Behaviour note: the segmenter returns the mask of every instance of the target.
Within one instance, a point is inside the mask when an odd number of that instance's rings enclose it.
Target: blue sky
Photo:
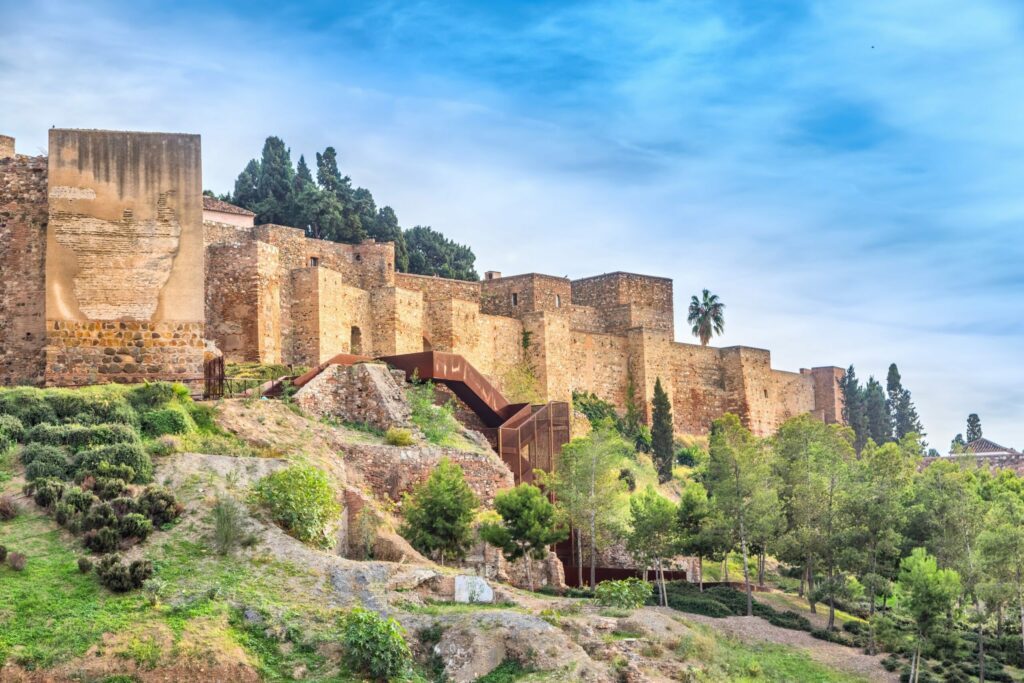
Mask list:
[[[428,224],[475,248],[479,269],[581,276],[620,269],[674,277],[678,312],[702,286],[718,292],[727,305],[726,334],[715,343],[770,347],[777,368],[855,364],[861,377],[882,376],[895,360],[914,395],[933,446],[945,449],[970,412],[979,412],[988,438],[1024,448],[1024,70],[1024,3],[999,0],[707,1],[698,2],[312,3],[287,8],[279,4],[0,2],[0,132],[17,136],[20,153],[42,152],[49,126],[181,131],[203,134],[205,186],[222,192],[270,133],[284,137],[296,158],[334,144],[347,174],[396,210],[403,225]],[[681,320],[676,336],[690,338]]]

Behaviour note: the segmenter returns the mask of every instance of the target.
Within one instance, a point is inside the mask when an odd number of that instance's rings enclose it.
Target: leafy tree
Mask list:
[[[497,493],[493,506],[501,521],[489,520],[481,524],[479,530],[481,539],[501,549],[507,560],[513,561],[527,557],[526,569],[528,582],[532,591],[534,584],[530,559],[543,559],[548,546],[564,539],[567,534],[558,517],[556,508],[537,487],[524,483],[516,487]]]
[[[855,449],[859,454],[869,438],[869,426],[864,391],[860,385],[852,364],[840,380],[840,387],[844,400],[843,415],[844,422],[854,430],[856,436],[855,441]]]
[[[260,163],[257,159],[251,159],[236,179],[233,194],[230,201],[240,206],[251,210],[257,205],[261,198],[259,191],[259,179],[261,174]]]
[[[877,444],[883,444],[893,440],[893,430],[892,418],[887,403],[885,394],[879,382],[873,377],[869,377],[864,393],[864,409],[866,413],[869,437]]]
[[[395,246],[395,267],[398,271],[405,272],[409,271],[409,259],[408,248],[404,233],[399,225],[396,213],[390,206],[384,206],[378,210],[374,220],[367,228],[368,235],[379,242],[393,242]]]
[[[917,633],[917,641],[912,662],[911,681],[917,681],[920,670],[920,659],[922,643],[933,637],[940,628],[946,616],[952,609],[961,589],[960,578],[956,571],[949,569],[939,569],[935,557],[929,555],[924,548],[915,548],[910,555],[901,561],[900,583],[906,593],[904,604],[916,627]]]
[[[982,438],[982,429],[980,419],[978,415],[973,413],[968,416],[967,420],[966,441],[969,443],[981,438]]]
[[[681,493],[678,509],[677,526],[680,539],[680,552],[692,556],[696,556],[698,560],[699,586],[703,593],[703,560],[707,558],[715,561],[722,559],[724,553],[730,549],[729,530],[724,520],[718,515],[718,511],[709,499],[706,488],[699,482],[689,482]]]
[[[720,335],[724,333],[724,310],[725,306],[719,299],[718,295],[711,294],[708,289],[703,289],[701,297],[693,296],[689,305],[687,322],[692,325],[692,332],[694,336],[699,338],[702,345],[706,346],[714,334]]]
[[[405,232],[405,237],[409,253],[409,272],[418,274],[472,281],[480,279],[474,267],[475,256],[470,248],[445,238],[443,234],[425,226],[417,226]]]
[[[438,555],[443,566],[447,558],[461,560],[472,544],[472,524],[475,512],[479,504],[475,495],[466,482],[461,467],[444,457],[425,481],[415,488],[412,494],[406,496],[403,507],[405,522],[402,528],[402,535],[419,551],[431,556]]]
[[[575,533],[578,552],[577,567],[579,585],[583,584],[583,534],[589,544],[590,574],[590,586],[596,585],[596,559],[599,551],[621,536],[622,522],[626,500],[627,484],[619,476],[630,448],[628,443],[615,431],[610,420],[606,419],[596,425],[594,430],[584,438],[574,439],[563,447],[554,473],[543,477],[546,487],[553,492],[559,505],[564,511]]]
[[[748,548],[750,527],[756,494],[765,488],[765,482],[770,481],[771,473],[766,450],[761,442],[742,425],[738,417],[731,413],[727,413],[712,423],[707,476],[707,484],[716,506],[724,519],[731,523],[735,537],[739,539],[743,559],[744,579],[747,595],[747,615],[752,616],[752,600],[748,561]]]
[[[999,582],[1012,587],[1020,608],[1020,620],[1022,632],[1022,650],[1024,650],[1024,503],[1019,494],[1007,491],[1000,495],[985,518],[985,529],[978,539],[984,568]]]
[[[912,432],[924,437],[923,427],[912,399],[910,391],[902,386],[901,377],[896,364],[892,363],[888,370],[886,386],[887,392],[887,402],[894,429],[894,436],[897,442]]]
[[[839,573],[842,532],[846,527],[844,500],[849,486],[851,464],[854,458],[852,429],[838,425],[827,425],[806,414],[791,419],[782,425],[772,443],[776,470],[780,481],[780,494],[786,522],[786,530],[782,540],[782,554],[795,563],[804,564],[808,587],[807,597],[810,609],[814,612],[816,599],[822,595],[829,603],[829,629],[834,625],[834,605],[837,592],[845,587],[845,580]],[[828,572],[824,586],[814,587],[814,568],[819,561]]]
[[[659,481],[663,483],[671,480],[675,456],[673,438],[673,423],[670,403],[667,393],[663,390],[659,377],[655,384],[652,405],[652,423],[651,436],[652,454],[658,473]]]
[[[958,433],[953,439],[951,443],[950,452],[954,454],[960,454],[965,452],[966,448],[966,442],[962,434],[963,433]]]
[[[906,437],[899,443],[892,442],[881,446],[869,445],[852,465],[852,480],[850,484],[850,495],[845,499],[847,527],[844,537],[848,565],[856,570],[869,598],[869,618],[874,615],[877,597],[889,595],[891,582],[896,576],[905,527],[907,523],[908,509],[913,497],[913,485],[919,461],[918,447],[912,437]]]
[[[630,520],[631,530],[627,538],[627,548],[634,557],[655,568],[659,589],[659,605],[668,606],[664,574],[664,562],[678,553],[679,543],[676,524],[678,512],[675,505],[648,486],[645,491],[630,498]]]

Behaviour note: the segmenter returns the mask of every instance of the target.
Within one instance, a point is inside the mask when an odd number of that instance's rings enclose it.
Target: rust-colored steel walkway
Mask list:
[[[563,444],[569,442],[569,405],[565,402],[551,402],[536,407],[526,403],[512,404],[475,368],[462,355],[444,352],[428,351],[424,352],[381,357],[382,361],[404,371],[409,379],[429,380],[446,386],[476,414],[484,424],[499,454],[512,471],[517,482],[533,482],[535,469],[551,472]]]

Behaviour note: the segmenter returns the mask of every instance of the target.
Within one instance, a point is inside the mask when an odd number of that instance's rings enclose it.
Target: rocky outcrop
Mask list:
[[[344,422],[366,424],[382,430],[392,427],[410,427],[410,409],[405,399],[402,387],[405,381],[404,372],[391,370],[385,365],[378,363],[358,363],[354,365],[331,365],[308,382],[295,395],[295,400],[304,411],[314,416],[334,418]]]

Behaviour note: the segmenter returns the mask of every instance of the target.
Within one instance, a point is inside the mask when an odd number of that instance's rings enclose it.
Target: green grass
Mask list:
[[[763,643],[757,644],[748,644],[720,634],[704,625],[682,620],[694,633],[682,640],[676,652],[678,656],[707,666],[707,680],[727,680],[734,683],[742,683],[758,681],[781,681],[827,683],[853,683],[868,680],[817,663],[804,653],[786,646]]]
[[[445,614],[475,612],[499,609],[523,611],[512,602],[501,602],[489,604],[485,603],[460,603],[452,601],[428,600],[422,605],[410,602],[403,602],[398,605],[404,612],[434,616]]]

